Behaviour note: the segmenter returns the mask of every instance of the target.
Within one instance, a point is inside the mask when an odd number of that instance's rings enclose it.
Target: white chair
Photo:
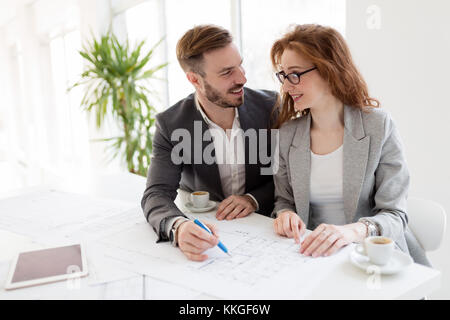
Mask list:
[[[409,220],[408,224],[418,241],[426,252],[435,250],[439,248],[442,242],[446,229],[446,214],[444,208],[436,202],[429,200],[413,197],[409,197],[407,204],[408,209],[407,212]]]

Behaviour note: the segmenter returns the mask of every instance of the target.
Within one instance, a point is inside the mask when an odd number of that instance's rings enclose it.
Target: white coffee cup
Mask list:
[[[191,201],[193,206],[197,208],[203,208],[207,206],[209,202],[209,192],[205,191],[195,191],[190,194]]]
[[[394,241],[388,237],[380,236],[373,236],[365,239],[363,243],[364,244],[360,244],[355,248],[358,253],[368,257],[371,262],[377,265],[384,265],[391,259],[394,249]]]

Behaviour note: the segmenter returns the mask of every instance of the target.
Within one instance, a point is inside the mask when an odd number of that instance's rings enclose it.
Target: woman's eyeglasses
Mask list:
[[[313,68],[307,70],[299,73],[300,72],[294,72],[287,74],[283,71],[278,72],[275,74],[278,80],[283,84],[285,79],[289,79],[288,80],[291,84],[295,85],[300,83],[300,77],[305,74],[316,69],[317,69],[317,67],[313,67]]]

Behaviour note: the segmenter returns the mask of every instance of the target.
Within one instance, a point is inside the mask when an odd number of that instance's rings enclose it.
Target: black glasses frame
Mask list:
[[[299,73],[300,72],[294,72],[287,74],[286,75],[284,71],[282,71],[275,73],[275,74],[277,78],[280,82],[282,84],[284,83],[285,79],[289,79],[288,80],[291,84],[295,85],[300,83],[300,77],[305,74],[316,69],[317,69],[317,67],[313,67],[313,68],[307,70]],[[292,79],[293,77],[291,76],[296,76],[293,78],[298,80],[294,80]]]

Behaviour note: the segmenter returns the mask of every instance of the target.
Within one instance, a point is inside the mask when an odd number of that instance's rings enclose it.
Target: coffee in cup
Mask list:
[[[392,240],[388,238],[384,237],[378,237],[380,238],[375,238],[371,239],[371,242],[374,244],[388,244],[392,242]]]
[[[190,196],[191,200],[193,206],[197,208],[203,208],[207,206],[209,202],[209,192],[203,191],[194,191],[196,192],[192,192]]]
[[[369,237],[364,240],[363,244],[361,244],[356,247],[356,251],[360,254],[367,256],[371,262],[377,265],[384,265],[391,259],[394,249],[394,241],[388,237],[380,236],[372,236],[374,237]]]

